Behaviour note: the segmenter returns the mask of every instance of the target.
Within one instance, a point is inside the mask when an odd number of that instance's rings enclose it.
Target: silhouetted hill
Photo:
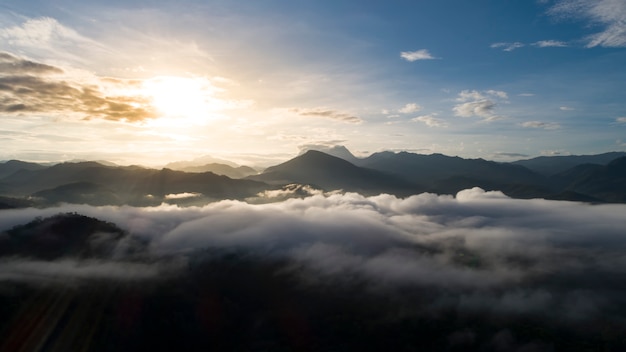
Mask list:
[[[386,173],[356,166],[345,160],[317,151],[312,150],[286,162],[266,169],[262,174],[248,177],[250,179],[262,181],[274,184],[285,184],[294,183],[311,184],[327,190],[341,189],[347,191],[356,191],[365,194],[375,194],[383,192],[401,195],[408,195],[423,192],[424,188],[416,184]]]
[[[119,241],[126,236],[125,232],[114,224],[102,221],[94,218],[72,213],[58,215],[43,219],[38,218],[24,225],[17,226],[0,234],[0,256],[18,256],[48,260],[52,260],[64,257],[87,258],[110,258]],[[140,242],[135,242],[136,250],[141,248]]]
[[[104,199],[117,203],[138,205],[159,204],[170,195],[189,193],[196,193],[199,201],[205,202],[226,198],[241,199],[255,195],[268,188],[266,184],[249,180],[236,180],[209,172],[201,173],[189,173],[167,169],[157,170],[133,166],[127,167],[112,167],[93,162],[83,162],[79,163],[65,163],[39,170],[21,170],[5,178],[0,181],[2,193],[9,196],[23,197],[33,194],[51,201],[81,200],[91,204],[103,204]]]
[[[563,172],[573,167],[584,164],[589,164],[606,165],[613,160],[620,157],[626,156],[626,152],[610,152],[596,155],[583,155],[561,156],[543,156],[530,159],[512,162],[511,164],[520,165],[539,173],[548,176]]]

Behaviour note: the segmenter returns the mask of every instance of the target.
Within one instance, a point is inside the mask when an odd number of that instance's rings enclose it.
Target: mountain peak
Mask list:
[[[304,153],[284,163],[266,169],[267,172],[286,167],[329,168],[350,168],[355,167],[353,164],[339,157],[331,155],[321,151],[315,150],[309,150]]]
[[[335,157],[340,158],[353,164],[357,164],[361,160],[353,155],[345,146],[341,145],[330,146],[320,145],[306,145],[301,147],[300,155],[303,155],[310,151],[316,151],[324,153]]]

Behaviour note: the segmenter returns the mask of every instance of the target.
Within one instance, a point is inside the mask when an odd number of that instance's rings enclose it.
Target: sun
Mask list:
[[[220,91],[210,81],[204,78],[196,78],[169,76],[159,76],[144,81],[141,88],[142,94],[150,100],[150,105],[158,111],[159,118],[153,121],[154,124],[163,125],[168,125],[172,124],[181,125],[203,125],[220,118],[218,112],[222,104],[220,100],[214,96]]]

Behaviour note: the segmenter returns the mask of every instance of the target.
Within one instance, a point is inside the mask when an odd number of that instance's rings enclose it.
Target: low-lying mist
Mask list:
[[[501,193],[474,188],[459,192],[455,197],[424,193],[403,199],[386,194],[368,197],[353,193],[319,194],[267,204],[253,204],[237,201],[221,201],[201,207],[162,206],[145,208],[68,205],[53,208],[0,211],[0,231],[60,213],[74,212],[113,223],[127,232],[127,237],[116,242],[109,258],[63,258],[51,260],[15,255],[0,260],[0,294],[9,295],[20,287],[55,288],[70,286],[77,290],[97,283],[138,284],[156,291],[133,290],[154,301],[159,289],[184,302],[210,296],[220,304],[222,313],[246,318],[247,323],[214,323],[221,326],[254,330],[256,325],[272,326],[274,299],[282,302],[307,322],[309,348],[342,350],[378,346],[373,342],[392,338],[396,347],[413,346],[443,350],[534,351],[577,350],[599,343],[614,349],[625,345],[619,336],[626,324],[626,205],[597,205],[560,201],[511,199]],[[140,251],[127,251],[130,242],[143,244]],[[167,301],[182,314],[190,307]],[[420,339],[436,333],[428,343]],[[222,348],[234,346],[222,340]],[[357,338],[357,330],[367,334]],[[171,287],[181,287],[181,293]]]

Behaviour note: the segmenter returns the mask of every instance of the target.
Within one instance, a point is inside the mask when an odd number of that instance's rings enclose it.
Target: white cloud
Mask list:
[[[430,127],[447,127],[448,125],[446,122],[440,119],[436,118],[437,114],[433,113],[434,114],[423,115],[414,118],[410,120],[416,122],[421,122],[425,124]]]
[[[47,17],[40,17],[42,18],[29,19],[20,26],[16,26],[2,29],[0,29],[0,36],[11,44],[20,46],[35,47],[46,46],[53,42],[83,42],[88,40],[72,29],[64,26],[54,19]]]
[[[493,101],[484,99],[476,101],[468,102],[456,105],[453,109],[456,116],[463,117],[470,117],[477,116],[486,118],[493,116],[493,111],[496,105]]]
[[[420,49],[422,50],[413,51],[401,52],[400,56],[404,59],[410,62],[413,62],[419,60],[426,60],[437,59],[426,49]]]
[[[368,197],[353,193],[323,194],[260,205],[228,200],[197,207],[183,208],[169,205],[147,208],[70,205],[55,208],[7,210],[0,212],[0,231],[31,221],[36,216],[45,217],[63,212],[76,212],[113,222],[148,244],[147,252],[140,252],[141,261],[126,257],[96,261],[70,258],[54,261],[13,257],[0,259],[0,283],[19,282],[34,285],[73,285],[98,281],[140,282],[144,280],[178,279],[196,283],[203,278],[201,270],[189,270],[211,257],[235,252],[252,267],[272,262],[272,272],[303,280],[306,290],[315,290],[315,282],[322,283],[325,294],[336,284],[348,287],[357,282],[359,293],[368,294],[375,290],[377,297],[397,301],[404,313],[409,302],[413,312],[424,312],[431,318],[443,312],[473,313],[508,319],[540,313],[540,320],[553,319],[558,322],[578,320],[586,332],[596,321],[623,321],[624,311],[613,308],[620,305],[621,296],[615,292],[615,283],[626,274],[625,204],[594,205],[577,202],[511,199],[500,192],[472,188],[460,192],[455,196],[424,193],[405,198],[384,194]],[[235,280],[249,280],[250,276],[238,277],[236,271],[223,276]],[[210,261],[207,269],[215,268]]]
[[[574,108],[566,106],[561,106],[558,108],[562,111],[571,111],[575,110]]]
[[[188,192],[185,192],[183,193],[169,194],[165,195],[164,199],[184,199],[198,197],[202,196],[202,194],[193,192],[192,193]]]
[[[90,55],[107,56],[117,55],[116,53],[97,42],[60,23],[55,19],[48,17],[30,18],[20,25],[4,28],[0,28],[0,43],[4,42],[7,47],[12,49],[16,52],[26,52],[37,58],[59,61],[77,62],[84,63],[86,54]]]
[[[493,99],[508,99],[508,95],[505,91],[489,90],[482,92],[474,90],[465,90],[460,92],[456,100],[462,103],[454,105],[453,109],[455,116],[464,117],[473,117],[475,116],[482,117],[484,121],[492,121],[502,118],[495,114],[494,110],[497,104]]]
[[[415,103],[408,103],[403,107],[398,110],[398,112],[405,114],[413,113],[421,110],[422,108],[421,106]]]
[[[602,31],[590,35],[585,38],[587,47],[594,47],[598,46],[607,47],[626,47],[626,2],[619,0],[598,0],[594,1],[580,0],[560,0],[549,11],[549,13],[558,17],[567,18],[578,18],[586,20],[593,24],[598,25],[603,27]]]
[[[503,91],[492,90],[488,90],[485,92],[489,95],[490,95],[503,99],[508,99],[508,97],[507,93]]]
[[[559,201],[510,199],[501,192],[474,188],[459,192],[456,197],[426,193],[405,198],[384,194],[368,198],[355,193],[337,194],[320,194],[300,199],[291,199],[276,203],[256,205],[235,201],[220,201],[201,207],[182,208],[168,205],[150,208],[116,207],[96,207],[81,205],[70,205],[58,208],[7,210],[0,213],[0,231],[28,222],[37,216],[48,216],[63,212],[76,212],[116,223],[132,235],[141,237],[148,241],[152,255],[163,253],[184,253],[204,248],[241,248],[265,255],[285,256],[325,275],[351,273],[372,279],[377,283],[432,285],[436,287],[470,287],[501,286],[548,273],[556,276],[573,268],[595,270],[615,270],[623,276],[626,260],[621,250],[626,243],[626,237],[622,230],[626,225],[624,204],[598,205]],[[148,264],[100,261],[96,262],[65,260],[47,267],[41,262],[32,261],[25,267],[23,259],[10,259],[0,263],[0,280],[13,280],[20,276],[35,280],[48,280],[66,276],[86,280],[92,277],[152,277],[163,269],[151,270]]]
[[[619,123],[626,123],[626,117],[618,117],[617,119],[616,117],[616,122]]]
[[[538,121],[529,121],[521,123],[521,127],[530,128],[543,129],[550,130],[559,129],[560,125],[555,123],[551,123]]]
[[[467,102],[465,101],[487,99],[484,95],[479,92],[475,90],[464,90],[459,93],[459,94],[456,101]]]
[[[538,41],[532,44],[534,46],[541,47],[539,48],[552,47],[566,47],[568,46],[566,42],[553,40],[541,40],[543,41]]]
[[[481,92],[474,90],[462,90],[459,94],[456,100],[462,102],[472,101],[479,100],[488,99],[488,95],[489,96],[496,98],[504,99],[508,99],[508,94],[503,91],[493,90],[489,90]]]
[[[492,48],[502,48],[503,51],[509,52],[514,50],[525,46],[526,45],[520,42],[497,42],[499,43],[494,43],[489,46]]]

